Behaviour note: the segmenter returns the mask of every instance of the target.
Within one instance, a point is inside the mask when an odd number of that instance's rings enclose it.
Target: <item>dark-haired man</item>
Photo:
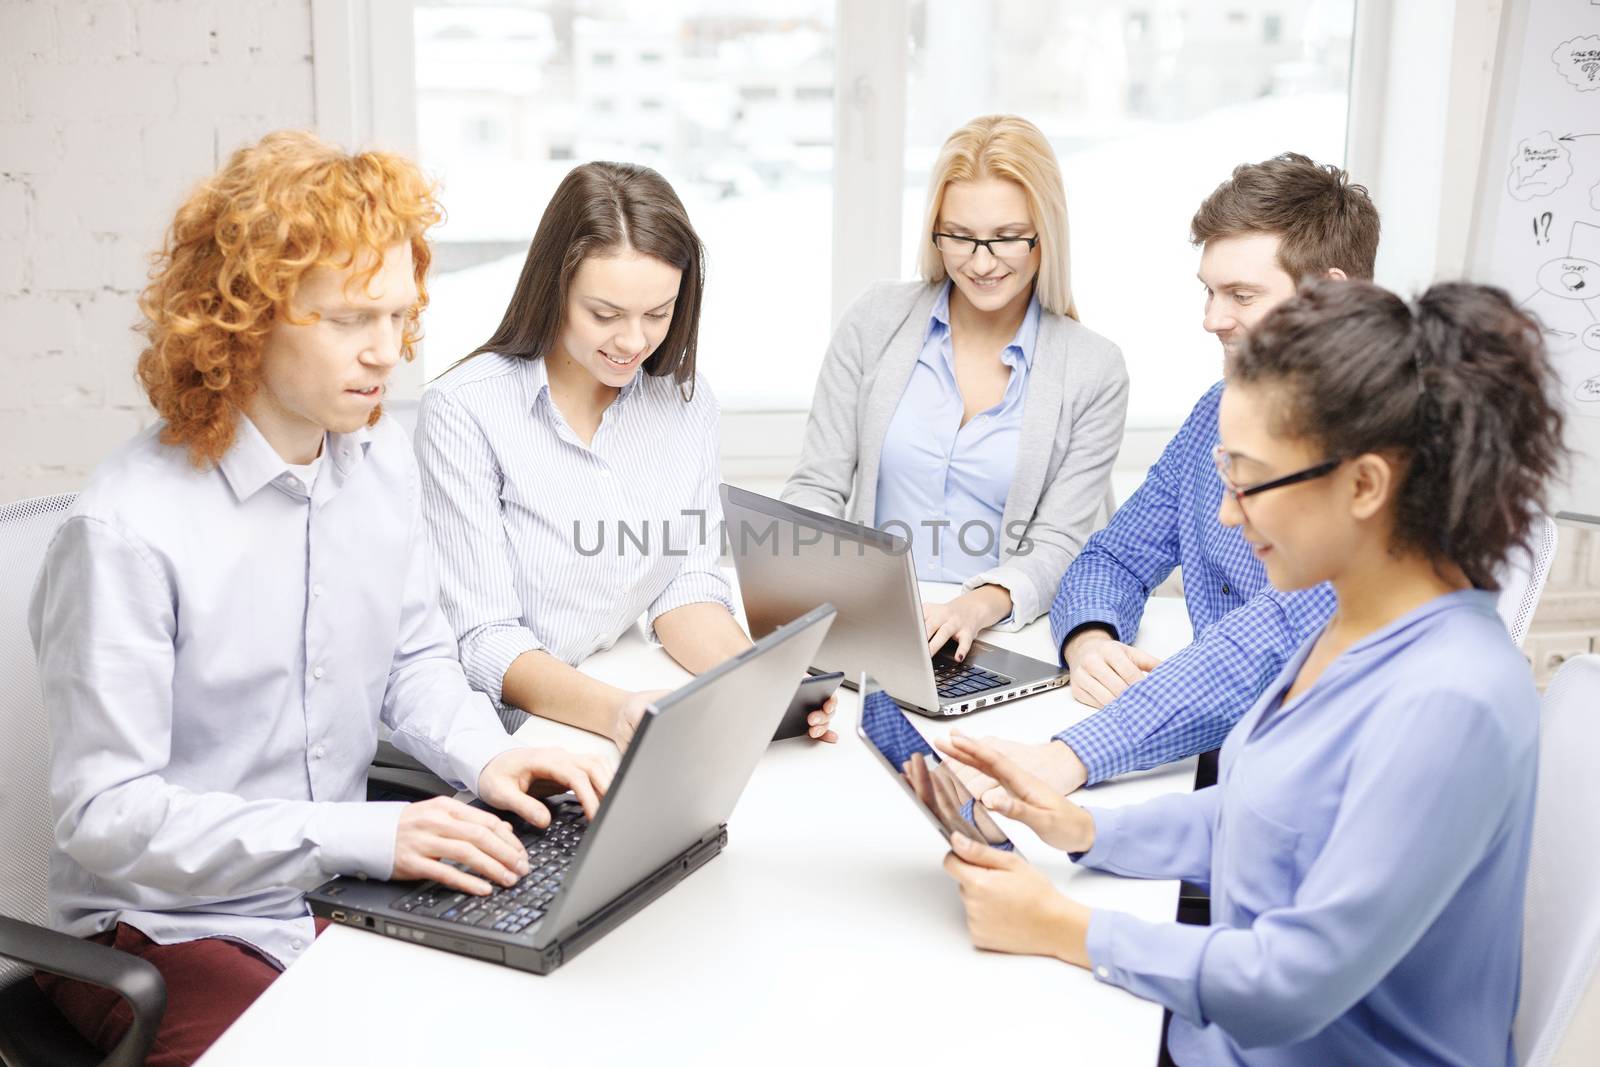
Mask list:
[[[1295,593],[1277,593],[1267,582],[1265,570],[1237,529],[1224,528],[1216,519],[1223,489],[1214,464],[1221,382],[1202,397],[1136,492],[1119,508],[1106,528],[1093,535],[1065,574],[1050,613],[1052,632],[1076,698],[1102,710],[1041,744],[996,743],[1063,793],[1122,773],[1155,766],[1215,748],[1299,644],[1329,618],[1335,598],[1326,585]],[[1257,164],[1242,165],[1204,201],[1191,222],[1191,241],[1203,250],[1198,274],[1206,293],[1204,328],[1221,341],[1225,364],[1250,329],[1309,277],[1372,278],[1380,229],[1379,216],[1366,191],[1338,168],[1291,152]],[[1194,641],[1164,662],[1132,646],[1147,599],[1158,585],[1180,566]]]

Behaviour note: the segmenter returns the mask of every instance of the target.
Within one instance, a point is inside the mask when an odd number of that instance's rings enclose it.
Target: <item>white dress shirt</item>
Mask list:
[[[731,590],[719,567],[722,519],[718,491],[718,408],[710,390],[700,377],[687,403],[673,380],[638,374],[606,409],[590,444],[579,440],[551,398],[544,360],[485,353],[448,372],[423,395],[416,435],[424,508],[440,561],[442,603],[460,641],[463,666],[472,685],[501,703],[503,677],[513,661],[527,651],[542,650],[573,666],[615,641],[644,614],[650,639],[658,616],[689,603],[714,602],[731,611]],[[523,711],[501,704],[503,722],[513,730],[527,718]]]
[[[515,746],[486,702],[466,685],[449,628],[438,608],[436,578],[420,512],[417,474],[404,431],[387,418],[370,431],[327,436],[320,472],[309,490],[246,418],[240,418],[236,442],[215,468],[196,470],[181,447],[159,443],[160,424],[120,449],[97,469],[50,546],[34,592],[29,618],[53,745],[51,788],[57,829],[50,888],[52,923],[80,937],[126,922],[162,944],[215,935],[240,940],[287,966],[310,943],[314,928],[301,892],[337,874],[391,875],[400,804],[365,803],[366,770],[375,752],[379,719],[393,730],[393,742],[461,787],[474,788],[486,762]]]

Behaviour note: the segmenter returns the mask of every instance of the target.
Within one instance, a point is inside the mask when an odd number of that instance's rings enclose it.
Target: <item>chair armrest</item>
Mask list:
[[[389,767],[431,773],[426,766],[388,741],[379,741],[372,763],[373,767]]]
[[[45,972],[111,989],[129,1003],[133,1014],[132,1026],[102,1063],[102,1067],[139,1067],[144,1063],[166,1009],[166,988],[159,971],[147,961],[115,949],[0,914],[0,956]]]
[[[383,794],[396,793],[408,798],[425,799],[437,796],[456,796],[458,791],[428,770],[414,770],[375,765],[368,767],[368,799],[376,799]]]

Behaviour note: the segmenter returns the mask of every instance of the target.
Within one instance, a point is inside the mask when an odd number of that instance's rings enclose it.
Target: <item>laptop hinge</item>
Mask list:
[[[553,968],[571,958],[670,889],[690,873],[716,856],[726,845],[728,839],[727,828],[723,823],[655,872],[579,923],[569,935],[539,949]]]

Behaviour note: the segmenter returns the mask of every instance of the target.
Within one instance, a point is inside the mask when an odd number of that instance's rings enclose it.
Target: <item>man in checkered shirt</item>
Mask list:
[[[1238,528],[1225,528],[1216,519],[1224,488],[1215,468],[1221,381],[1202,397],[1140,486],[1067,569],[1050,612],[1052,631],[1076,699],[1102,710],[1042,743],[995,742],[1062,792],[1216,748],[1298,646],[1329,619],[1335,596],[1327,585],[1289,594],[1274,590]],[[1257,164],[1242,165],[1204,201],[1191,222],[1191,241],[1202,250],[1198,275],[1206,290],[1204,328],[1222,343],[1224,366],[1249,329],[1294,292],[1298,280],[1310,276],[1371,279],[1379,236],[1379,216],[1366,191],[1338,168],[1291,152]],[[1195,640],[1164,662],[1132,646],[1147,598],[1178,567]]]

